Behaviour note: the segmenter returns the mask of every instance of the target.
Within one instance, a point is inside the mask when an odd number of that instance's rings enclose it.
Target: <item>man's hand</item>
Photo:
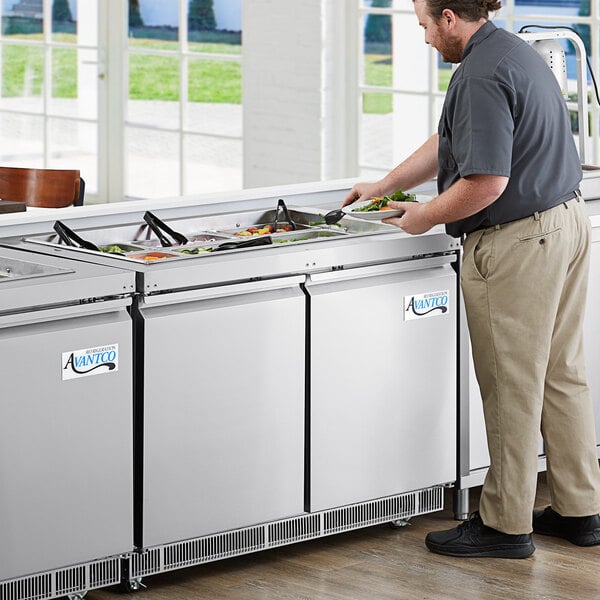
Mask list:
[[[363,201],[383,195],[383,193],[378,182],[370,183],[366,182],[362,182],[354,185],[348,195],[342,203],[342,207],[353,203],[357,201]]]
[[[390,208],[403,210],[404,214],[399,217],[393,217],[385,219],[381,222],[394,225],[400,228],[410,234],[419,234],[424,233],[437,224],[428,219],[427,213],[427,204],[415,202],[401,202],[391,201],[387,204]]]

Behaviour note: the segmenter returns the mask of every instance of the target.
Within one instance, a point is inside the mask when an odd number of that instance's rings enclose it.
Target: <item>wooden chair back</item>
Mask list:
[[[27,206],[49,208],[60,208],[73,205],[82,205],[85,185],[79,170],[44,169],[9,167],[0,167],[0,199],[5,200],[25,202]]]

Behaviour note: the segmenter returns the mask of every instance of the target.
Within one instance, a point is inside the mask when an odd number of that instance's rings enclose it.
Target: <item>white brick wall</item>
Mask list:
[[[321,176],[322,154],[322,0],[243,0],[243,111],[244,135],[244,187],[252,187],[319,180]]]

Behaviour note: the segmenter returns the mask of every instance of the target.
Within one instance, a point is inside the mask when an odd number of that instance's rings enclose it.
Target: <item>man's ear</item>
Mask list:
[[[449,25],[447,26],[454,26],[456,23],[456,15],[452,10],[448,9],[444,9],[441,14],[441,18]]]

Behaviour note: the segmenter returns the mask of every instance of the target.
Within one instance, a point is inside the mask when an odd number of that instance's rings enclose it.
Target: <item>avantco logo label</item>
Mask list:
[[[62,380],[66,380],[100,374],[118,370],[118,344],[112,344],[104,346],[77,350],[62,353]]]
[[[443,315],[449,311],[450,303],[449,290],[430,292],[422,294],[404,297],[404,312],[405,320],[409,320]]]

